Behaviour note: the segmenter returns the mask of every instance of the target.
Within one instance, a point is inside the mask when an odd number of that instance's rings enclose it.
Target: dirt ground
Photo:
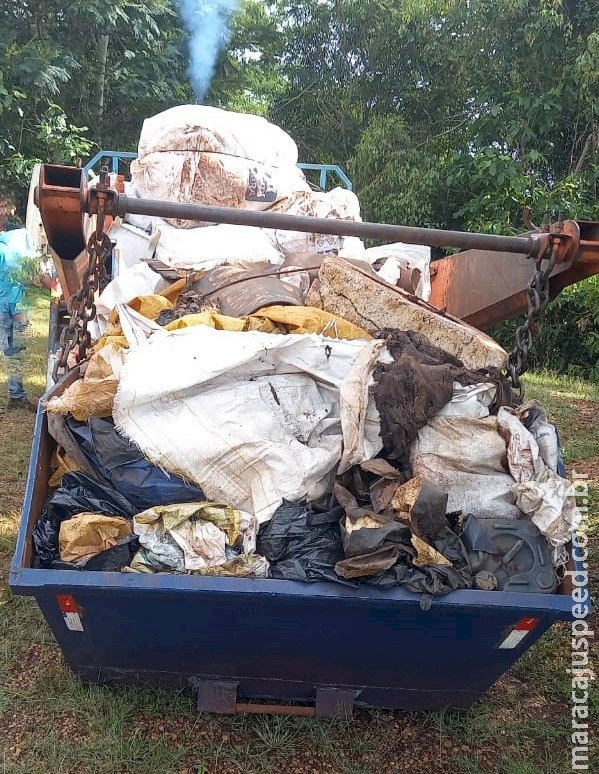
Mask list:
[[[433,712],[358,711],[351,722],[307,718],[248,715],[216,717],[196,714],[192,697],[168,691],[105,688],[83,685],[71,675],[51,634],[33,599],[12,596],[6,585],[13,550],[29,459],[33,417],[24,413],[4,413],[6,388],[0,373],[0,435],[3,463],[0,473],[0,763],[1,773],[112,774],[217,774],[280,772],[292,774],[372,774],[416,771],[437,774],[560,774],[570,770],[571,679],[566,670],[569,665],[569,626],[557,624],[470,710],[447,709]],[[599,428],[596,417],[599,406],[599,385],[545,375],[530,375],[528,391],[544,401],[560,427],[569,467],[590,475],[592,530],[599,529]],[[37,396],[42,393],[45,375],[46,297],[39,292],[32,300],[34,328],[26,386]],[[590,696],[590,728],[599,728],[599,695],[595,687]],[[591,580],[595,594],[599,585],[599,563],[596,549],[592,555]],[[599,629],[599,618],[593,614],[594,625]]]

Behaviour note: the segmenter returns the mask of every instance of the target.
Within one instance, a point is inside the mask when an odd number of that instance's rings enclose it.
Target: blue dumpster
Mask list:
[[[331,583],[310,584],[288,581],[40,569],[32,569],[31,532],[46,497],[50,461],[53,445],[42,409],[37,416],[25,503],[9,584],[15,593],[34,596],[74,673],[82,680],[95,683],[145,683],[165,685],[197,692],[199,709],[235,712],[237,700],[262,697],[281,702],[294,701],[312,705],[314,713],[325,715],[342,708],[371,707],[430,709],[445,706],[468,707],[557,621],[570,619],[573,605],[568,587],[553,595],[462,590],[434,599],[429,609],[422,609],[418,596],[398,588],[383,590],[365,585],[355,589]]]

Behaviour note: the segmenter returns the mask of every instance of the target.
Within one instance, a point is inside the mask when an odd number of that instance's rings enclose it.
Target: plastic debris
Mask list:
[[[60,559],[69,562],[79,562],[115,546],[121,539],[132,533],[131,525],[126,518],[109,516],[93,513],[80,513],[60,523],[59,538]]]
[[[110,487],[90,477],[82,472],[66,473],[62,479],[61,485],[50,497],[32,532],[32,537],[37,558],[42,566],[50,566],[53,561],[60,559],[59,540],[60,523],[82,512],[118,516],[133,517],[135,509],[128,500]]]
[[[175,475],[167,473],[147,460],[138,448],[128,440],[119,435],[114,426],[113,420],[96,418],[83,423],[68,418],[67,426],[90,464],[99,475],[108,482],[117,492],[126,497],[136,511],[140,511],[157,504],[164,505],[175,503],[196,502],[205,498],[202,490]]]
[[[144,552],[137,557],[134,565],[147,564],[153,569],[170,569],[179,571],[200,570],[217,567],[232,559],[230,549],[234,549],[235,554],[254,554],[256,545],[257,520],[249,514],[227,506],[209,502],[155,506],[137,515],[133,519],[133,526]]]

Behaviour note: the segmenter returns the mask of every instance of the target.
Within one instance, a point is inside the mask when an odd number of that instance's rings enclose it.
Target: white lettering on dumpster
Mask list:
[[[589,769],[589,713],[588,702],[590,684],[596,677],[589,660],[594,633],[590,628],[587,620],[590,610],[590,602],[588,588],[588,552],[586,548],[588,541],[587,533],[589,520],[587,474],[580,474],[573,470],[571,486],[567,494],[576,499],[576,507],[580,511],[582,518],[572,539],[572,559],[577,563],[575,568],[567,571],[566,576],[570,578],[572,586],[571,666],[567,671],[571,676],[571,719],[571,771],[584,771]]]

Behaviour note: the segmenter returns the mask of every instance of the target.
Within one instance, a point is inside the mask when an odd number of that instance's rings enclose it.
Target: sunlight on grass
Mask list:
[[[551,398],[566,398],[578,400],[585,400],[599,402],[599,383],[563,375],[555,374],[548,372],[529,372],[522,377],[527,392],[531,398],[534,397],[542,401],[551,402]]]

